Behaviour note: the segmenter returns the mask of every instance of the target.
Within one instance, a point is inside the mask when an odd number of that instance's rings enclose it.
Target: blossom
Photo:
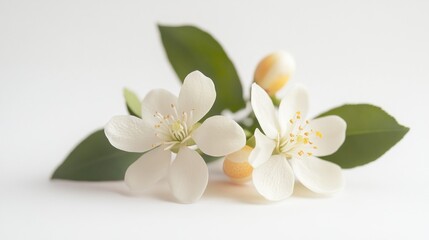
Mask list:
[[[202,124],[198,123],[210,110],[215,101],[216,95],[215,87],[211,79],[205,76],[200,71],[195,71],[186,76],[178,98],[166,90],[158,89],[150,91],[142,101],[142,118],[131,116],[117,116],[112,118],[105,127],[105,134],[112,145],[119,149],[130,152],[146,152],[127,169],[125,176],[125,182],[133,192],[141,192],[147,189],[166,176],[172,193],[179,202],[190,203],[200,199],[208,183],[208,167],[197,151],[197,148],[204,153],[213,156],[223,156],[241,149],[245,144],[245,135],[242,129],[235,121],[223,116],[213,116],[205,120]],[[176,158],[171,162],[173,152]]]
[[[257,191],[267,199],[276,201],[289,197],[293,192],[295,177],[307,188],[317,193],[333,193],[343,188],[343,179],[340,166],[316,157],[330,155],[337,151],[345,140],[346,122],[338,116],[327,116],[312,120],[306,120],[308,105],[308,95],[304,88],[296,86],[281,102],[277,113],[267,93],[258,85],[252,84],[251,105],[264,133],[256,129],[255,134],[256,145],[249,157],[249,162],[253,167],[253,182]]]
[[[286,84],[295,72],[295,62],[292,56],[286,52],[280,51],[270,54],[262,59],[258,64],[255,71],[254,76],[254,81],[265,90],[268,94],[272,96]]]

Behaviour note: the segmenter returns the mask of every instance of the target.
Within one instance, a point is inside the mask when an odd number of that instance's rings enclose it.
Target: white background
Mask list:
[[[338,239],[428,239],[429,162],[428,153],[429,29],[429,1],[423,1],[214,1],[210,3],[196,0],[178,1],[98,1],[92,0],[56,1],[0,1],[0,239]],[[287,50],[295,56],[297,64],[296,81],[308,86],[311,96],[311,113],[315,114],[340,104],[367,102],[381,106],[411,130],[402,141],[377,161],[362,167],[344,171],[347,183],[346,190],[332,197],[317,197],[298,185],[294,197],[279,203],[265,203],[250,186],[236,186],[228,183],[220,170],[221,164],[211,166],[210,184],[203,198],[194,205],[182,205],[174,202],[165,183],[158,184],[157,188],[140,197],[130,196],[123,183],[81,183],[49,180],[51,174],[76,144],[89,133],[102,126],[114,115],[125,113],[122,88],[128,87],[143,95],[152,88],[165,88],[177,94],[179,87],[178,81],[166,58],[156,26],[158,24],[194,24],[208,31],[218,39],[236,65],[247,93],[256,63],[265,55],[276,50]]]

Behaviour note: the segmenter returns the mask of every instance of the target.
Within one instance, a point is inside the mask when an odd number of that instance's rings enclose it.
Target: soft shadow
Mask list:
[[[208,185],[203,197],[208,198],[227,199],[233,201],[238,201],[243,203],[256,204],[275,204],[277,201],[269,201],[264,198],[256,191],[251,182],[244,184],[239,184],[233,183],[227,179],[223,180],[211,180]],[[331,197],[332,195],[320,194],[313,192],[307,188],[299,182],[295,182],[294,191],[292,197],[297,198],[318,199]]]
[[[266,204],[270,202],[259,195],[250,183],[246,184],[238,184],[232,183],[227,180],[213,180],[215,181],[210,181],[203,197],[206,198],[219,198],[246,203],[255,204]]]
[[[65,188],[82,192],[92,192],[96,191],[103,192],[109,192],[116,193],[120,195],[130,196],[129,192],[125,184],[121,181],[107,181],[99,182],[77,181],[73,181],[56,179],[50,181],[53,186],[62,190]]]
[[[158,183],[154,185],[151,189],[140,194],[132,194],[132,196],[137,197],[142,197],[155,199],[167,202],[173,203],[177,203],[177,201],[173,196],[171,192],[168,184],[165,178]]]
[[[326,198],[330,197],[330,195],[322,194],[320,194],[313,192],[307,188],[299,182],[296,182],[294,188],[294,192],[292,196],[294,197],[303,198],[315,198],[313,199],[322,198]]]
[[[73,190],[81,192],[86,192],[90,193],[99,192],[109,192],[117,194],[128,197],[137,198],[143,198],[155,199],[164,201],[169,202],[177,202],[173,197],[165,180],[158,183],[149,190],[144,192],[138,193],[131,192],[123,181],[106,181],[100,182],[78,181],[72,181],[55,179],[51,181],[54,187],[58,188],[62,190],[67,188],[67,191]]]

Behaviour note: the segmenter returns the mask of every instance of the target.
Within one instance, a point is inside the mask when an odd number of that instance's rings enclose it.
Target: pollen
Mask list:
[[[288,132],[284,135],[280,134],[277,138],[277,144],[274,150],[275,153],[284,155],[287,158],[291,158],[296,157],[303,158],[313,156],[313,152],[318,150],[316,139],[323,137],[322,133],[313,129],[312,128],[309,120],[306,120],[303,116],[301,111],[296,111],[293,117],[289,121],[291,125],[288,129]]]

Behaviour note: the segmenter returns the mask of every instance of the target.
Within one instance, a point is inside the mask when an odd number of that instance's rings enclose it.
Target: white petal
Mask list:
[[[192,119],[188,120],[188,124],[192,125],[206,115],[213,105],[216,98],[216,94],[215,87],[212,80],[204,75],[198,71],[194,71],[187,75],[183,83],[179,96],[178,102],[179,110],[179,115],[183,112],[190,113],[188,112],[192,111]]]
[[[147,93],[145,97],[142,102],[142,120],[147,121],[150,125],[154,125],[160,122],[158,118],[153,116],[158,112],[164,116],[169,115],[175,115],[174,108],[173,110],[172,105],[177,105],[177,97],[168,91],[163,89],[154,89]]]
[[[205,190],[208,182],[208,169],[206,164],[201,156],[196,152],[186,147],[182,147],[179,151],[176,158],[173,162],[170,169],[169,176],[169,183],[173,194],[177,200],[183,203],[191,203],[197,201],[201,197]]]
[[[304,87],[297,85],[293,89],[286,93],[286,96],[282,100],[279,107],[279,117],[282,135],[283,136],[288,130],[289,124],[290,119],[294,117],[297,112],[301,112],[301,118],[306,119],[309,104],[307,91]]]
[[[141,119],[133,116],[115,116],[106,125],[104,130],[107,137],[110,143],[115,147],[121,150],[131,152],[144,152],[152,149],[159,140],[155,135],[154,129]]]
[[[320,132],[321,137],[317,137],[311,138],[317,148],[313,153],[316,156],[326,156],[334,153],[338,150],[345,140],[347,123],[341,118],[337,116],[326,116],[310,121],[310,126],[313,131]]]
[[[249,163],[255,168],[266,162],[271,156],[276,145],[275,141],[267,137],[260,132],[259,129],[256,129],[254,134],[256,145],[255,143],[255,147],[252,151],[249,156]]]
[[[336,192],[342,189],[344,185],[344,182],[341,170],[339,166],[333,163],[314,157],[307,157],[299,159],[295,158],[290,160],[292,166],[296,177],[306,187],[314,192],[327,194]]]
[[[272,102],[269,96],[261,87],[260,87],[256,83],[252,84],[251,97],[251,104],[256,117],[262,129],[267,136],[271,138],[276,138],[280,130],[277,116],[276,111]]]
[[[294,176],[292,168],[284,157],[280,155],[273,155],[269,160],[262,165],[257,168],[253,169],[253,182],[257,191],[268,200],[276,201],[284,199],[288,197],[293,193],[294,183]]]
[[[133,192],[141,192],[146,190],[152,186],[156,183],[161,179],[166,176],[171,160],[171,151],[164,151],[162,146],[148,152],[144,154],[137,160],[129,166],[125,174],[125,182]]]
[[[244,146],[246,142],[246,138],[243,129],[234,121],[226,117],[222,116],[214,116],[205,120],[200,127],[195,130],[192,134],[192,137],[201,151],[209,155],[214,156],[224,156],[240,149]]]

